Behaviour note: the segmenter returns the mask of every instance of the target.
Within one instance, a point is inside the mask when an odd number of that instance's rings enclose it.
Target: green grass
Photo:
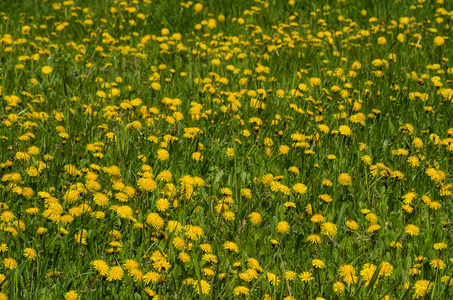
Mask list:
[[[436,1],[202,1],[199,12],[196,3],[171,1],[12,1],[0,10],[0,118],[0,274],[1,298],[60,299],[142,299],[146,298],[183,299],[256,299],[374,299],[449,298],[452,254],[451,154],[453,150],[451,38],[452,2]],[[349,264],[354,274],[343,275]]]

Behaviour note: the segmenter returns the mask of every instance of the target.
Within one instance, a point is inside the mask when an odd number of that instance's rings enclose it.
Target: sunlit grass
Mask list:
[[[0,8],[0,117],[0,202],[0,299],[113,299],[201,299],[366,299],[451,298],[452,193],[453,109],[451,50],[453,7],[449,1],[212,1],[192,2],[136,0],[132,1],[16,1]]]

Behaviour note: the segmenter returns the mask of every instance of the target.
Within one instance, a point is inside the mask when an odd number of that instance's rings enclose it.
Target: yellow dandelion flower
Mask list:
[[[65,300],[76,300],[80,299],[80,298],[75,290],[72,290],[68,292],[64,295]]]
[[[10,269],[15,269],[17,267],[17,263],[15,259],[11,258],[5,258],[3,261],[3,263],[5,267],[5,268]]]
[[[408,224],[405,228],[405,232],[410,235],[413,236],[415,235],[416,236],[420,234],[420,230],[417,226],[412,224]]]
[[[414,284],[413,288],[414,292],[413,297],[415,299],[419,299],[417,298],[423,297],[427,294],[428,294],[431,289],[433,284],[428,280],[419,280]]]
[[[249,295],[249,291],[251,291],[246,287],[242,286],[238,286],[234,288],[233,292],[234,296],[245,296]]]
[[[157,157],[160,161],[164,161],[169,159],[170,156],[167,150],[163,149],[159,149],[157,152]]]
[[[273,285],[279,285],[280,281],[280,280],[276,274],[269,272],[267,272],[266,275],[269,282],[270,283]]]
[[[197,280],[193,282],[193,286],[196,290],[197,294],[202,294],[207,295],[209,294],[211,289],[211,285],[206,281],[205,280],[201,280],[199,281]]]
[[[310,218],[311,222],[316,223],[322,223],[326,220],[325,219],[321,214],[314,214],[311,218],[311,220]]]
[[[286,271],[285,274],[285,279],[287,279],[289,281],[294,281],[297,277],[297,273],[293,271]]]
[[[118,280],[122,280],[123,276],[124,276],[124,272],[122,268],[118,266],[117,266],[110,268],[110,269],[108,273],[107,280],[110,281]]]
[[[151,213],[147,215],[146,223],[151,224],[154,228],[159,230],[163,228],[164,228],[165,222],[157,213]]]
[[[430,261],[430,264],[432,268],[437,269],[443,270],[446,266],[446,264],[440,259],[434,259]]]
[[[236,243],[228,241],[226,242],[225,242],[223,246],[225,250],[231,251],[237,253],[239,253],[239,249]]]
[[[156,190],[157,186],[156,182],[152,179],[150,178],[144,177],[139,179],[138,178],[137,184],[140,190],[143,191],[152,192]]]
[[[439,47],[443,45],[444,45],[445,41],[446,40],[442,37],[440,36],[438,36],[434,38],[434,44]]]
[[[334,236],[337,232],[337,225],[333,223],[329,222],[326,222],[321,225],[321,233],[328,236]]]
[[[314,279],[311,272],[303,272],[299,274],[299,277],[302,282],[308,282]]]
[[[290,232],[291,228],[288,222],[284,221],[282,221],[277,224],[277,231],[281,234],[288,234]]]
[[[157,176],[157,179],[161,181],[168,182],[172,179],[172,173],[168,170],[163,170],[165,171],[161,171]]]
[[[227,148],[226,155],[232,157],[234,156],[235,152],[233,148]]]
[[[122,218],[129,218],[133,216],[133,212],[132,208],[126,205],[127,206],[120,206],[116,207],[115,212],[118,213],[116,214]]]
[[[24,257],[28,258],[32,260],[35,260],[37,255],[36,251],[34,249],[30,248],[25,248],[24,251]]]
[[[340,133],[341,134],[347,136],[352,136],[352,134],[353,134],[351,129],[349,129],[351,128],[345,125],[341,125],[338,130]]]
[[[352,180],[350,175],[346,173],[343,173],[339,175],[338,180],[339,184],[343,186],[350,186],[352,184]]]
[[[159,198],[156,202],[156,209],[159,211],[163,212],[168,210],[170,206],[170,202],[167,199],[163,198]]]
[[[343,293],[345,289],[345,285],[342,282],[338,281],[333,284],[333,289],[335,293],[339,294]]]
[[[301,194],[301,195],[306,193],[307,192],[307,188],[304,184],[300,183],[296,183],[293,187],[293,189],[296,193]]]
[[[262,221],[262,216],[257,212],[253,212],[249,214],[249,218],[250,222],[254,225],[259,225]]]
[[[437,243],[433,245],[433,248],[437,250],[442,250],[447,249],[447,244],[442,242],[441,243]]]
[[[325,265],[323,261],[319,259],[313,259],[312,262],[312,266],[318,269],[321,269],[325,267]]]
[[[95,193],[93,196],[93,202],[98,205],[101,206],[107,206],[109,203],[109,199],[105,194],[101,193]]]
[[[142,279],[145,284],[154,283],[158,282],[160,275],[156,272],[147,272],[142,278]]]
[[[50,74],[53,70],[53,68],[49,66],[43,66],[41,70],[43,74]]]

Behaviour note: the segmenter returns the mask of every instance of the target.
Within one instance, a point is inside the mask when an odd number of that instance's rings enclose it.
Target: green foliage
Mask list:
[[[211,1],[193,2],[137,0],[33,1],[11,1],[0,9],[0,151],[0,299],[113,299],[237,299],[384,299],[451,298],[452,207],[451,158],[453,149],[451,40],[453,9],[451,1],[297,1]]]

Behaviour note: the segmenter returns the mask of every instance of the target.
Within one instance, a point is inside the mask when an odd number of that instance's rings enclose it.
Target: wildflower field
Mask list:
[[[444,0],[328,1],[288,0],[210,0],[181,2],[176,0],[76,0],[72,1],[6,0],[0,6],[0,299],[435,299],[452,298],[453,236],[452,172],[453,142],[453,2]]]

